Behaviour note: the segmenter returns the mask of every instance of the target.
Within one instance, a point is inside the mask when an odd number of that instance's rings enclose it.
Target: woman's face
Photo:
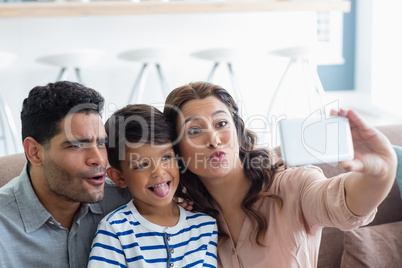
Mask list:
[[[215,97],[209,96],[208,98],[192,100],[183,105],[182,110],[182,115],[178,116],[177,133],[179,137],[179,149],[185,163],[189,170],[201,178],[217,178],[224,177],[229,174],[236,168],[240,168],[239,153],[239,144],[237,139],[236,130],[231,114],[227,106]]]

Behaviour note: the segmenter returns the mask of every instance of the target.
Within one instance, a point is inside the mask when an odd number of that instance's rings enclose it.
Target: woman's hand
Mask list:
[[[185,200],[181,198],[175,197],[173,199],[174,203],[175,202],[186,210],[191,211],[193,210],[193,206],[194,202],[189,200]]]
[[[393,184],[396,174],[397,160],[395,152],[389,140],[379,131],[362,120],[354,111],[341,109],[339,112],[331,111],[331,115],[345,116],[349,119],[354,147],[354,159],[349,161],[345,161],[339,164],[346,170],[353,173],[347,177],[345,184],[346,200],[349,208],[354,214],[361,215],[365,215],[369,213],[378,206],[387,195]]]
[[[377,176],[382,177],[387,175],[390,171],[390,165],[392,162],[396,162],[396,156],[391,144],[385,136],[375,128],[370,126],[365,122],[352,110],[345,110],[341,109],[339,112],[331,111],[331,115],[345,116],[349,119],[354,147],[354,151],[355,155],[353,160],[342,162],[340,164],[345,170],[359,172],[372,176]],[[395,165],[395,171],[396,169],[396,163]]]

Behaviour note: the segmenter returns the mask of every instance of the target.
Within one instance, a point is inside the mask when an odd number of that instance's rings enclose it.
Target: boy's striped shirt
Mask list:
[[[139,214],[131,200],[127,205],[123,206],[106,216],[99,224],[95,238],[92,245],[88,267],[165,267],[217,267],[217,225],[215,219],[205,214],[189,212],[179,206],[180,212],[180,218],[178,223],[173,227],[165,227],[154,224],[148,221]]]

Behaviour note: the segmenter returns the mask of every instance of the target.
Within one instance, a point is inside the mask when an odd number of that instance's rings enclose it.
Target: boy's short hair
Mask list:
[[[128,105],[112,114],[105,124],[106,133],[108,134],[108,141],[106,144],[109,164],[114,168],[121,170],[120,165],[120,161],[124,160],[126,148],[131,144],[136,143],[147,143],[160,145],[172,142],[173,134],[171,127],[163,113],[154,107],[146,104],[135,104],[133,105]]]

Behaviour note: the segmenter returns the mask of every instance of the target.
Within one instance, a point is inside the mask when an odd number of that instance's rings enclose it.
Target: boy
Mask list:
[[[179,183],[179,171],[172,144],[172,131],[163,114],[154,107],[147,105],[129,105],[114,113],[105,125],[109,140],[107,144],[108,159],[111,166],[107,171],[108,176],[121,188],[129,187],[133,200],[108,215],[99,223],[98,230],[92,245],[88,267],[108,267],[112,266],[133,267],[217,267],[217,225],[215,219],[205,214],[189,212],[180,207],[172,200]]]

